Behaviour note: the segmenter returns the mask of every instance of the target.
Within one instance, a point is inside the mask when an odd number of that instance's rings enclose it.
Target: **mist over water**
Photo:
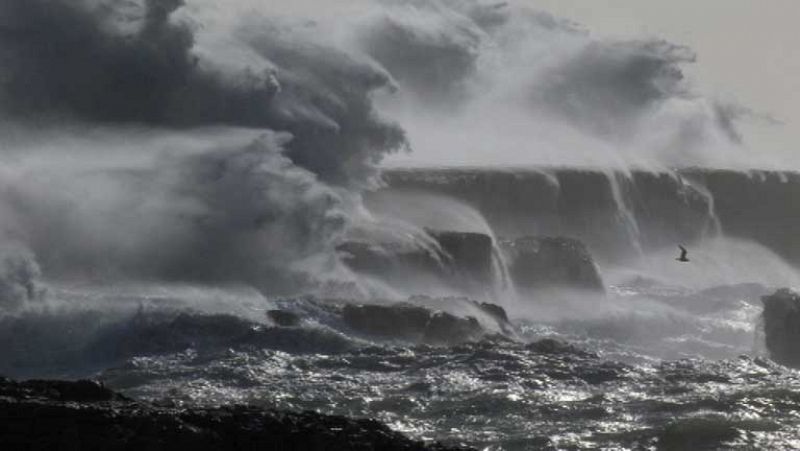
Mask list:
[[[2,109],[12,137],[4,154],[3,237],[29,248],[51,276],[70,275],[202,282],[244,282],[277,294],[324,272],[335,272],[333,241],[345,229],[347,212],[357,210],[357,192],[374,184],[381,157],[405,145],[402,129],[380,118],[371,105],[371,92],[392,86],[388,75],[375,64],[331,46],[308,33],[302,24],[276,22],[268,17],[238,18],[218,39],[191,15],[194,5],[156,0],[143,2],[5,2],[0,9],[3,60]],[[215,45],[231,46],[230,56],[245,55],[244,66],[204,57]]]

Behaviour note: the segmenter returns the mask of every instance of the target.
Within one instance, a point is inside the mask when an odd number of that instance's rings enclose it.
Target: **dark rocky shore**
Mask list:
[[[181,408],[157,406],[129,399],[92,381],[29,381],[21,382],[0,378],[0,449],[9,450],[251,450],[465,450],[469,448],[414,441],[374,420],[357,420],[308,412],[292,413],[246,406],[232,406],[213,408]]]

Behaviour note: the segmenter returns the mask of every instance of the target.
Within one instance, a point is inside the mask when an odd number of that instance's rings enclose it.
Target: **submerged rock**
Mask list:
[[[500,245],[506,257],[512,279],[516,287],[521,290],[532,290],[553,287],[567,287],[598,291],[603,291],[604,287],[600,274],[586,246],[579,240],[562,237],[529,237],[512,240],[501,240]]]
[[[179,409],[152,405],[128,399],[94,382],[35,381],[17,382],[0,378],[0,449],[163,450],[177,449],[210,450],[278,449],[285,450],[467,450],[463,447],[449,447],[439,444],[428,445],[412,440],[374,420],[358,420],[309,412],[295,413],[245,406]]]
[[[785,365],[800,368],[800,293],[787,289],[780,289],[773,294],[761,297],[764,305],[763,316],[766,346],[773,360]]]

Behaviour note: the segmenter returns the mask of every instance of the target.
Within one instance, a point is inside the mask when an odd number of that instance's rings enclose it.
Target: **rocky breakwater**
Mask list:
[[[563,287],[604,292],[603,282],[593,258],[585,245],[579,240],[562,237],[537,237],[529,236],[511,240],[501,240],[500,246],[509,267],[510,275],[517,289],[524,292],[555,287]]]
[[[780,289],[773,294],[761,297],[764,306],[763,318],[766,346],[773,360],[779,363],[800,369],[800,294],[795,291],[787,289]]]
[[[203,450],[376,450],[465,450],[469,448],[424,443],[412,440],[374,420],[357,420],[308,412],[296,413],[278,411],[247,406],[230,406],[214,408],[180,408],[157,406],[131,400],[92,381],[37,381],[17,382],[0,377],[0,450],[175,450],[180,449]]]

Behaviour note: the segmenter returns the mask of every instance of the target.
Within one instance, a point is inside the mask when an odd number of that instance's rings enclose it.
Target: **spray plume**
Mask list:
[[[334,248],[350,228],[371,223],[360,199],[364,191],[379,185],[379,164],[412,142],[416,162],[481,161],[489,149],[507,163],[580,164],[627,160],[629,150],[645,145],[642,159],[663,164],[700,162],[708,156],[697,151],[711,141],[738,141],[735,110],[694,95],[684,81],[679,67],[695,59],[690,50],[660,41],[608,42],[596,39],[573,24],[525,8],[470,0],[407,0],[371,2],[364,12],[335,23],[306,21],[249,9],[245,1],[231,3],[226,19],[213,19],[220,8],[204,1],[160,0],[7,0],[0,4],[0,117],[7,140],[1,156],[5,166],[0,176],[0,238],[25,249],[32,275],[39,264],[46,276],[248,283],[270,294],[294,291],[342,270]]]

